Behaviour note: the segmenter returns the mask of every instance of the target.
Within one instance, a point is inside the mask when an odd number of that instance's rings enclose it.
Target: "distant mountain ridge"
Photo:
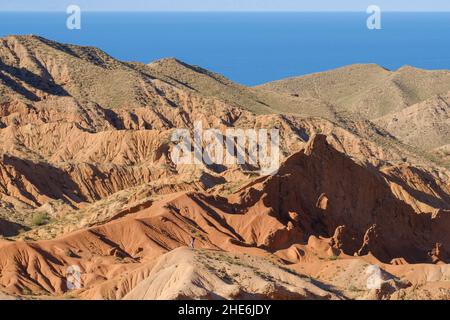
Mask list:
[[[407,107],[425,100],[439,94],[444,94],[450,91],[450,70],[431,71],[405,66],[395,71],[391,71],[374,64],[358,64],[314,74],[267,83],[257,87],[262,89],[305,97],[312,97],[332,103],[338,110],[354,112],[360,114],[369,119],[373,119],[394,112],[399,111]]]
[[[405,66],[395,71],[390,71],[377,65],[353,65],[334,70],[300,77],[277,81],[262,85],[256,88],[303,97],[312,97],[332,104],[337,112],[349,112],[360,115],[376,124],[404,143],[429,153],[431,157],[436,157],[448,164],[448,155],[443,151],[439,152],[432,149],[444,147],[450,140],[450,109],[448,101],[448,92],[450,92],[450,71],[446,70],[431,71]]]

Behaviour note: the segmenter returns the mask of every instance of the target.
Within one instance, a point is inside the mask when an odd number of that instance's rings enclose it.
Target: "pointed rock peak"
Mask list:
[[[329,144],[327,140],[327,136],[322,134],[313,134],[303,149],[289,157],[281,166],[279,172],[285,173],[293,169],[289,168],[292,166],[296,166],[300,163],[304,163],[310,161],[307,159],[313,157],[317,160],[319,158],[320,162],[327,161],[333,161],[340,153],[334,147]]]
[[[325,151],[329,149],[329,144],[328,144],[326,135],[320,134],[315,134],[310,137],[310,139],[304,148],[304,152],[306,155],[310,155],[316,152]]]

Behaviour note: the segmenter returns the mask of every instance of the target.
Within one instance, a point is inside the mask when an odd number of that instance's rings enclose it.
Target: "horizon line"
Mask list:
[[[86,9],[81,12],[104,13],[362,13],[367,14],[366,10],[304,10],[306,11],[298,10],[98,10]],[[3,13],[63,13],[67,14],[65,10],[0,10],[0,14]],[[444,10],[440,11],[432,10],[382,10],[382,13],[450,13],[450,10]]]

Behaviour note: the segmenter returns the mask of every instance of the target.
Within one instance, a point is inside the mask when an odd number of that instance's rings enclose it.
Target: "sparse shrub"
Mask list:
[[[29,288],[23,288],[22,291],[22,295],[26,296],[30,296],[34,294],[33,293]]]
[[[362,291],[356,287],[357,286],[351,285],[350,285],[348,289],[349,291],[353,292],[357,292]]]
[[[34,226],[42,226],[48,224],[50,219],[47,213],[36,213],[32,218],[31,224]]]

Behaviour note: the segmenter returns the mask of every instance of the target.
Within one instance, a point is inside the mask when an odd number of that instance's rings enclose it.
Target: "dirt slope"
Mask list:
[[[108,299],[229,299],[377,299],[430,298],[446,299],[446,266],[450,259],[450,172],[438,164],[448,159],[448,71],[422,71],[408,67],[391,72],[376,66],[358,65],[255,88],[243,87],[215,73],[170,58],[147,65],[117,61],[97,48],[61,44],[37,36],[10,36],[0,40],[0,297]],[[229,129],[280,129],[281,169],[273,176],[260,176],[261,163],[181,165],[171,159],[173,130],[183,128],[191,132],[199,120],[204,128],[217,128],[222,136]],[[386,276],[381,289],[367,289],[364,269],[378,265]],[[82,288],[71,292],[66,282],[70,265],[80,267]],[[195,250],[185,248],[195,240]]]
[[[301,300],[305,299],[312,300],[322,300],[339,299],[336,295],[321,288],[306,277],[283,269],[274,263],[262,258],[211,251],[196,251],[186,248],[179,248],[161,257],[151,271],[148,277],[142,281],[129,293],[123,298],[127,300],[154,300],[161,299],[165,300],[182,299],[264,299]]]
[[[392,188],[394,178],[387,174],[356,163],[327,144],[324,136],[316,136],[304,149],[287,160],[277,175],[256,181],[226,198],[200,193],[177,193],[146,205],[136,213],[50,241],[30,242],[5,242],[1,244],[0,265],[0,286],[8,293],[42,295],[55,294],[60,295],[67,291],[65,284],[65,273],[68,266],[76,264],[82,269],[84,289],[77,293],[81,297],[119,299],[130,293],[130,298],[144,298],[181,297],[186,293],[191,293],[192,297],[207,298],[213,291],[220,296],[233,295],[222,282],[216,282],[217,270],[199,269],[188,282],[199,277],[206,280],[201,288],[181,285],[180,280],[173,274],[174,287],[168,287],[159,294],[145,290],[161,283],[161,265],[170,268],[178,253],[167,256],[158,262],[157,258],[167,252],[190,243],[194,236],[196,248],[219,250],[236,253],[244,253],[296,264],[306,259],[318,262],[320,257],[372,256],[375,261],[391,262],[400,259],[407,262],[447,262],[449,258],[448,245],[449,190],[439,189],[442,195],[439,199],[433,194],[425,194],[428,190],[425,182],[418,179],[414,185],[422,184],[424,198],[433,213],[419,213],[414,210],[417,206],[416,199],[400,198]],[[239,295],[267,293],[261,297],[298,298],[331,297],[329,288],[326,293],[316,286],[294,279],[287,280],[289,290],[284,287],[269,288],[264,281],[250,291],[234,287],[233,293]],[[278,267],[269,267],[262,261],[261,269],[273,278],[284,277]],[[244,263],[232,278],[239,283],[239,277],[247,268]],[[219,268],[222,264],[213,264],[210,253],[206,253],[206,260]],[[194,258],[188,253],[187,261],[201,261],[201,257]],[[437,208],[431,209],[435,200]],[[183,268],[193,268],[187,263]]]
[[[450,90],[450,72],[446,70],[436,71],[429,71],[406,66],[394,71],[390,71],[377,65],[369,64],[362,64],[343,67],[335,70],[294,78],[287,79],[265,84],[257,87],[260,89],[295,95],[302,97],[310,97],[322,100],[333,104],[338,111],[349,111],[361,114],[369,119],[374,119],[403,109],[439,94],[444,94]]]
[[[426,151],[442,147],[450,142],[450,93],[436,96],[419,103],[406,108],[398,112],[392,113],[381,118],[375,120],[375,123],[384,128],[390,133],[409,145],[415,145]]]

